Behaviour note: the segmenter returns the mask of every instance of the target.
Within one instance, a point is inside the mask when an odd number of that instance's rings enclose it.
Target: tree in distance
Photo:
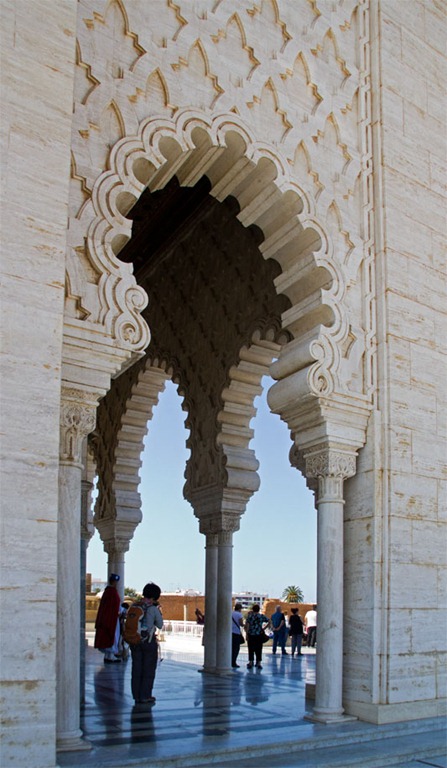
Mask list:
[[[125,587],[124,592],[124,596],[127,597],[136,598],[140,597],[140,595],[134,588],[130,587]]]
[[[282,600],[288,603],[303,603],[304,599],[304,595],[302,590],[297,586],[289,586],[284,589],[282,596]]]

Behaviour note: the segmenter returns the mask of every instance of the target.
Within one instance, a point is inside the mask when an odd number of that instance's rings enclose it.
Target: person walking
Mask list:
[[[237,661],[240,649],[241,642],[244,640],[241,629],[244,623],[242,612],[242,606],[240,603],[236,603],[232,615],[232,668],[239,668]]]
[[[137,644],[130,644],[132,660],[131,685],[132,695],[136,704],[155,704],[156,700],[152,693],[158,657],[158,643],[155,632],[163,627],[163,619],[158,601],[161,593],[160,587],[151,582],[144,586],[142,601],[137,604],[144,609],[144,615],[141,621],[141,641]]]
[[[120,627],[119,616],[121,609],[121,601],[120,596],[117,590],[117,586],[120,576],[113,573],[109,575],[108,584],[103,593],[101,598],[95,623],[95,634],[94,647],[104,653],[104,663],[116,663],[122,660],[116,656],[119,652]]]
[[[304,621],[307,633],[307,647],[315,647],[316,642],[317,620],[317,605],[313,604],[312,609],[306,613]]]
[[[303,655],[301,651],[303,635],[303,624],[297,608],[291,608],[291,616],[289,620],[289,633],[291,640],[291,655],[293,658],[296,651],[298,657]]]
[[[264,634],[264,628],[269,625],[269,620],[264,614],[260,613],[260,608],[258,604],[254,604],[251,610],[248,614],[245,624],[249,656],[249,661],[247,665],[248,670],[252,668],[256,657],[256,667],[262,670],[262,650]]]
[[[283,655],[287,655],[286,647],[287,637],[287,633],[285,615],[281,610],[281,606],[279,604],[276,608],[275,612],[271,617],[270,621],[273,631],[273,640],[272,653],[276,655],[277,647],[279,644]]]

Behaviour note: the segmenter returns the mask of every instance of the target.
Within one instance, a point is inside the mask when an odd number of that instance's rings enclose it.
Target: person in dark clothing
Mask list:
[[[287,655],[286,647],[287,637],[287,631],[285,617],[284,613],[281,610],[281,606],[277,605],[275,612],[271,617],[270,621],[273,631],[273,638],[272,653],[276,654],[278,644],[280,646],[282,654]]]
[[[245,625],[249,656],[249,661],[246,668],[252,669],[255,657],[256,657],[256,667],[262,670],[262,651],[264,632],[264,627],[269,624],[269,620],[264,614],[260,613],[260,608],[258,604],[254,604],[251,611],[248,613]]]
[[[291,608],[291,616],[289,620],[289,633],[291,640],[291,654],[293,658],[296,651],[298,657],[303,655],[301,651],[303,635],[303,624],[297,608]]]

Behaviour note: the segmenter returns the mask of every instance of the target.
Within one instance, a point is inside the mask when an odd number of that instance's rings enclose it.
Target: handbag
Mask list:
[[[264,644],[268,642],[271,638],[267,635],[265,631],[263,630],[261,634],[262,642]]]

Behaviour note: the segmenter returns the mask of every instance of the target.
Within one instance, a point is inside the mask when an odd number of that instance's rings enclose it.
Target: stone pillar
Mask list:
[[[343,664],[343,480],[355,474],[355,454],[346,451],[325,448],[321,450],[315,449],[306,455],[306,476],[318,479],[318,497],[316,502],[318,511],[317,536],[317,600],[318,606],[315,705],[310,719],[317,722],[330,723],[354,718],[343,715],[342,696]]]
[[[114,540],[104,542],[104,549],[108,556],[108,579],[113,572],[121,577],[117,585],[117,590],[120,596],[122,602],[124,598],[125,580],[125,554],[129,548],[130,541],[126,540]]]
[[[231,672],[231,652],[232,634],[231,630],[232,618],[232,554],[233,546],[232,542],[233,531],[221,531],[218,536],[217,579],[217,618],[216,657],[216,672],[221,673]]]
[[[80,558],[80,593],[81,597],[80,604],[80,701],[83,705],[85,698],[85,661],[86,643],[85,632],[86,628],[85,613],[86,603],[85,599],[86,593],[86,572],[87,550],[89,542],[94,533],[92,506],[92,499],[93,481],[88,478],[86,468],[88,463],[87,452],[87,440],[83,440],[83,452],[84,474],[81,484],[81,520],[80,545],[81,549]]]
[[[57,749],[64,751],[90,748],[89,744],[82,740],[82,733],[79,727],[80,707],[80,646],[78,630],[80,624],[81,598],[80,590],[81,534],[81,488],[82,472],[81,451],[84,438],[95,428],[96,404],[80,391],[62,389],[59,485],[58,557],[57,590],[57,634],[56,657],[57,685]]]
[[[217,648],[217,613],[218,595],[217,591],[218,577],[218,534],[212,533],[207,533],[206,538],[205,561],[205,615],[204,638],[204,664],[203,671],[208,672],[214,672],[216,668]]]

